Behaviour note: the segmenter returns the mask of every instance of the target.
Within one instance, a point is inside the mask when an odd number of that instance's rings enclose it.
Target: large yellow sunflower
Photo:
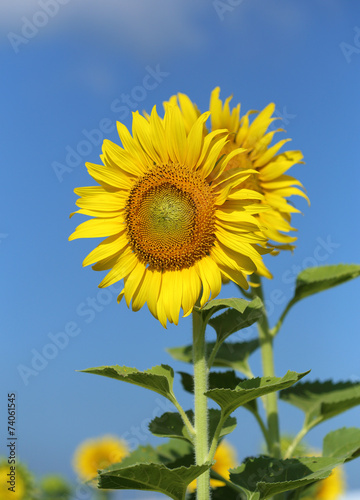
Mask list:
[[[126,441],[110,435],[106,435],[99,438],[89,439],[80,444],[74,453],[73,462],[73,466],[80,479],[84,481],[89,481],[95,479],[99,470],[103,470],[112,464],[121,462],[129,453],[129,449]]]
[[[213,459],[217,462],[212,466],[212,470],[213,470],[222,476],[227,480],[229,480],[230,476],[229,470],[237,466],[237,462],[236,451],[231,444],[224,440],[218,445],[218,446]],[[215,479],[211,479],[210,482],[211,487],[213,488],[225,486],[225,482]],[[196,479],[190,483],[189,487],[188,487],[190,491],[194,491],[196,488],[196,484],[197,480]]]
[[[303,186],[300,182],[286,173],[295,163],[302,163],[303,156],[300,151],[289,151],[278,153],[281,147],[291,139],[283,139],[270,147],[275,132],[284,131],[280,128],[268,132],[268,128],[275,119],[273,115],[276,106],[272,103],[259,113],[255,111],[250,111],[240,118],[240,103],[230,111],[231,96],[226,99],[223,104],[219,97],[220,90],[218,86],[212,91],[210,101],[211,123],[211,130],[226,129],[229,133],[229,141],[222,150],[220,154],[227,153],[239,147],[247,149],[245,154],[234,157],[228,165],[226,169],[253,169],[258,173],[250,176],[240,188],[246,187],[255,190],[263,195],[262,204],[266,205],[269,209],[258,214],[261,223],[265,228],[264,233],[273,243],[268,243],[269,248],[293,250],[294,246],[292,244],[297,238],[286,233],[297,230],[291,226],[291,214],[300,212],[292,205],[286,199],[293,195],[300,195],[309,202],[308,198],[302,190]],[[185,94],[179,94],[173,97],[164,105],[179,103],[187,128],[193,123],[199,113],[198,109]],[[250,115],[256,114],[255,118],[250,122]]]
[[[128,306],[132,303],[132,310],[138,310],[147,302],[150,311],[166,327],[167,320],[177,324],[180,310],[186,315],[190,314],[200,295],[200,306],[220,293],[222,276],[229,278],[244,288],[248,288],[246,276],[260,269],[266,269],[262,261],[263,248],[266,242],[258,215],[264,208],[262,194],[246,187],[247,180],[258,173],[253,169],[226,170],[234,157],[243,155],[243,149],[236,148],[219,159],[219,154],[228,145],[227,131],[217,130],[204,137],[203,129],[209,113],[199,116],[188,131],[179,108],[175,106],[168,106],[162,121],[154,108],[148,121],[137,112],[133,114],[133,137],[122,123],[118,123],[118,130],[123,148],[105,139],[101,159],[104,165],[87,164],[88,172],[100,185],[75,189],[75,193],[82,197],[77,202],[79,213],[95,217],[78,226],[69,239],[107,236],[84,260],[84,265],[94,264],[94,270],[110,270],[99,286],[104,288],[124,278],[124,288],[118,299],[124,295]]]

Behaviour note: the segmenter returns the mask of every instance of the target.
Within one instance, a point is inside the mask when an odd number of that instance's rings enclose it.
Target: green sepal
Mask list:
[[[211,389],[205,393],[208,397],[217,403],[221,408],[224,415],[228,415],[241,406],[250,405],[248,404],[257,398],[282,389],[289,387],[310,372],[299,373],[288,371],[283,378],[275,377],[259,377],[243,381],[239,383],[232,389],[226,388],[224,387]],[[223,379],[221,379],[222,384],[223,386]]]
[[[213,367],[225,367],[233,369],[242,373],[248,376],[249,372],[248,358],[255,350],[259,348],[260,344],[258,339],[254,339],[249,341],[233,343],[223,343],[220,347],[212,364]],[[178,347],[170,348],[166,349],[174,359],[188,363],[193,363],[192,352],[192,345]],[[215,347],[215,342],[206,343],[207,358]]]
[[[341,428],[326,435],[323,441],[323,456],[332,457],[345,457],[345,461],[350,461],[360,456],[360,428]]]
[[[104,366],[82,370],[81,372],[101,375],[143,387],[158,393],[173,402],[174,400],[173,389],[174,371],[169,365],[159,365],[144,371],[140,371],[134,368],[123,366],[115,365],[113,366]]]
[[[289,491],[306,486],[314,482],[327,478],[331,473],[334,468],[343,463],[343,458],[315,457],[303,457],[294,459],[282,460],[264,456],[256,458],[249,458],[240,466],[230,471],[230,481],[240,487],[246,496],[247,500],[264,500],[282,492]]]
[[[350,382],[341,382],[335,383],[330,380],[323,382],[317,381],[300,383],[293,387],[280,391],[280,399],[289,403],[304,411],[305,415],[305,427],[310,428],[351,408],[360,404],[360,383]]]
[[[159,437],[164,437],[184,439],[192,443],[191,437],[188,432],[179,413],[166,412],[161,417],[157,417],[152,420],[149,425],[149,430],[155,435]],[[211,441],[213,437],[221,416],[221,411],[216,409],[209,409],[209,440]],[[220,438],[232,432],[235,428],[237,423],[235,417],[228,417],[223,426],[220,434]],[[186,414],[193,425],[194,422],[194,414],[192,410],[188,410]]]
[[[154,491],[162,493],[175,500],[184,500],[188,485],[201,474],[211,467],[212,463],[208,462],[200,466],[193,465],[185,466],[179,464],[193,460],[193,454],[181,455],[189,449],[183,446],[182,450],[177,441],[176,450],[173,443],[154,449],[150,446],[140,447],[118,464],[114,464],[103,471],[98,476],[99,484],[99,488],[104,489],[109,489]],[[139,463],[139,459],[145,461],[144,463]]]

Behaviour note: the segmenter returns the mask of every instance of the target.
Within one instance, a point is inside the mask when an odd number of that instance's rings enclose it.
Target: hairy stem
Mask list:
[[[195,427],[195,456],[197,465],[201,465],[207,461],[209,448],[208,437],[208,418],[207,397],[204,395],[208,388],[208,368],[206,358],[205,332],[206,324],[200,312],[193,310],[193,352],[194,374],[195,415],[194,421]],[[210,500],[210,471],[208,470],[197,478],[197,500]]]
[[[265,407],[267,419],[269,446],[269,453],[276,458],[281,458],[280,439],[277,394],[275,391],[265,396]],[[263,377],[271,377],[275,376],[273,345],[273,337],[270,332],[268,321],[265,308],[264,309],[263,314],[258,323],[258,329],[261,351],[263,371]],[[254,275],[251,279],[259,285],[253,289],[255,294],[264,302],[264,298],[261,284],[261,280],[258,275]]]

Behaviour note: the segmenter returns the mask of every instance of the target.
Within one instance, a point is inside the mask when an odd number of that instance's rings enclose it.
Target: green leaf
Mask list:
[[[194,460],[194,450],[193,445],[189,442],[184,440],[174,439],[169,439],[169,441],[158,446],[156,450],[161,461],[163,463],[170,468],[173,468],[179,466],[186,466],[195,465]]]
[[[116,470],[122,467],[127,467],[132,466],[139,463],[165,463],[173,460],[162,457],[160,453],[150,445],[140,446],[133,451],[120,462],[118,463],[112,464],[105,469],[100,472],[111,472]]]
[[[189,467],[183,466],[171,469],[162,464],[156,463],[142,463],[123,468],[121,462],[116,470],[100,473],[99,480],[99,488],[105,489],[134,490],[138,490],[159,492],[164,494],[175,500],[184,500],[187,488],[190,483],[205,471],[211,467],[211,462],[200,466],[193,465]]]
[[[236,376],[235,372],[232,369],[231,371],[217,372],[210,372],[208,381],[209,389],[216,389],[220,388],[227,389],[235,389],[237,385],[247,380]],[[181,376],[181,380],[183,387],[187,392],[192,393],[194,389],[194,385],[193,376],[185,372],[178,372]]]
[[[211,300],[205,305],[202,308],[198,308],[199,311],[204,312],[209,312],[213,315],[220,310],[226,308],[232,308],[237,310],[242,313],[250,302],[244,299],[238,298],[230,298],[228,299],[217,299]]]
[[[236,302],[235,307],[233,306],[221,314],[209,320],[209,325],[215,329],[217,335],[218,343],[221,343],[232,334],[253,324],[263,315],[263,305],[260,299],[258,297],[250,302],[243,299],[230,299]]]
[[[174,376],[173,369],[167,365],[160,365],[144,371],[140,371],[135,368],[115,365],[116,366],[104,366],[82,370],[81,372],[101,375],[143,387],[158,393],[173,402],[175,398],[172,391]]]
[[[296,301],[311,295],[338,285],[360,276],[360,265],[352,264],[339,264],[337,265],[332,265],[308,268],[301,272],[297,277],[296,286],[294,297]]]
[[[155,449],[150,446],[141,446],[134,451],[119,463],[114,464],[99,473],[99,487],[103,489],[132,489],[161,492],[175,500],[184,500],[187,487],[194,479],[211,467],[212,463],[207,463],[201,466],[194,465],[194,455],[192,446],[185,441],[180,441],[176,439],[160,446]]]
[[[175,438],[184,439],[190,442],[192,441],[190,436],[184,423],[179,413],[167,412],[160,416],[161,417],[156,417],[150,422],[149,427],[150,432],[156,436],[161,437]],[[193,411],[191,410],[186,412],[185,412],[191,423],[193,423]]]
[[[248,363],[248,358],[254,351],[260,347],[260,343],[258,339],[254,339],[249,341],[234,343],[226,343],[222,344],[217,353],[212,366],[231,368],[248,376],[250,369]]]
[[[272,334],[276,335],[289,311],[299,300],[343,283],[360,276],[360,265],[354,264],[341,264],[337,265],[332,265],[308,268],[302,271],[297,277],[296,285],[294,295],[283,312],[277,324],[272,330]]]
[[[211,500],[240,500],[244,498],[245,500],[245,494],[244,496],[240,496],[239,491],[236,491],[236,490],[226,486],[222,486],[224,487],[217,487],[213,489],[211,489]],[[186,497],[187,499],[188,500],[197,500],[196,497],[196,490]]]
[[[205,393],[210,398],[216,402],[221,408],[225,416],[238,408],[261,396],[289,387],[310,372],[299,373],[288,371],[285,376],[281,378],[275,377],[261,377],[246,380],[239,383],[232,389],[230,388],[219,388],[211,389]],[[227,387],[231,387],[231,377],[229,374],[229,379]]]
[[[192,363],[193,358],[192,353],[192,343],[191,345],[181,346],[178,347],[166,348],[166,350],[174,359],[188,363]],[[206,347],[207,352],[209,352],[210,346],[214,346],[216,344],[212,343],[208,343],[207,342]]]
[[[360,428],[341,428],[326,435],[323,441],[323,456],[332,457],[345,457],[345,461],[349,461],[360,456]]]
[[[191,442],[191,438],[189,435],[180,415],[181,414],[168,412],[159,417],[157,417],[152,420],[149,425],[149,430],[155,435],[159,437],[167,437],[184,439]],[[212,440],[214,434],[221,416],[221,411],[216,409],[209,409],[209,439]],[[236,419],[233,417],[229,417],[224,424],[220,436],[220,438],[232,432],[236,426]],[[192,410],[185,412],[191,423],[194,423],[194,414]]]
[[[304,411],[305,415],[305,426],[311,428],[318,424],[343,412],[359,404],[360,404],[360,383],[348,382],[341,382],[335,383],[331,380],[323,382],[317,381],[300,383],[293,387],[280,391],[280,398]]]
[[[259,348],[260,344],[258,339],[254,339],[246,342],[230,343],[223,343],[220,347],[217,353],[212,366],[217,367],[227,367],[248,375],[249,371],[248,358],[255,350]],[[166,349],[174,359],[188,363],[193,363],[192,354],[192,345],[178,347],[170,348]],[[215,342],[206,343],[206,348],[207,358],[215,346]]]
[[[257,458],[249,458],[239,467],[230,471],[230,480],[237,485],[242,488],[246,496],[247,500],[262,500],[272,497],[276,494],[306,486],[316,481],[324,479],[330,475],[332,469],[343,463],[343,459],[339,458],[310,457],[306,457],[294,459],[280,460],[269,457],[262,456]]]

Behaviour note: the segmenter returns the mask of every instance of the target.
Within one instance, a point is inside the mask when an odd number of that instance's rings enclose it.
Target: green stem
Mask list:
[[[221,432],[222,429],[225,422],[229,415],[226,415],[221,412],[221,416],[215,431],[212,441],[207,460],[211,462],[213,460],[218,444]]]
[[[212,366],[219,349],[220,348],[222,343],[217,340],[216,340],[215,344],[210,356],[209,355],[208,364],[208,368],[209,370]]]
[[[239,493],[239,492],[243,494],[245,497],[246,493],[244,489],[228,480],[218,473],[216,471],[212,470],[211,473],[212,478],[216,479],[223,482],[230,488]]]
[[[285,453],[284,458],[285,459],[291,458],[296,448],[301,441],[304,437],[318,422],[314,421],[312,425],[306,426],[303,427],[295,437],[294,439],[287,449]]]
[[[296,301],[293,298],[288,304],[283,312],[280,317],[278,321],[274,327],[270,330],[270,332],[273,337],[276,336],[276,335],[281,327],[284,320],[287,314]]]
[[[195,430],[185,412],[177,400],[174,395],[173,401],[172,401],[181,416],[184,423],[186,427],[190,437],[193,440],[195,437]]]
[[[193,352],[194,374],[195,415],[194,419],[195,429],[195,456],[197,465],[202,465],[207,461],[208,451],[208,417],[207,398],[205,394],[208,388],[208,370],[206,358],[206,354],[205,333],[206,323],[203,319],[202,314],[194,309],[192,314],[193,316]],[[210,471],[208,470],[197,478],[197,500],[210,500]]]
[[[279,426],[277,392],[272,392],[265,397],[265,407],[267,420],[269,443],[269,453],[276,458],[281,458],[280,437]],[[258,323],[258,328],[261,351],[263,371],[264,377],[275,377],[273,346],[273,337],[270,332],[267,316],[264,307],[264,312]],[[261,283],[261,278],[255,274],[252,277],[252,281],[257,283],[260,286],[252,288],[254,292],[264,303],[264,298]]]

